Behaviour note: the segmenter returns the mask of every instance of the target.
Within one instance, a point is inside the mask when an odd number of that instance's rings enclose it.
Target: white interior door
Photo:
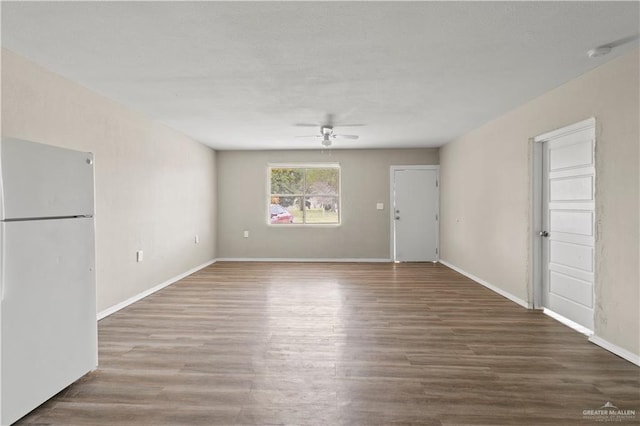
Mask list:
[[[548,137],[543,141],[542,206],[542,229],[540,233],[542,249],[542,306],[588,329],[593,331],[594,319],[594,262],[595,224],[595,166],[594,162],[595,128],[592,120],[590,126],[580,126],[574,131],[557,131],[555,136]]]
[[[394,260],[403,262],[414,261],[436,261],[438,257],[438,170],[436,166],[421,168],[392,168],[392,202],[393,256]]]

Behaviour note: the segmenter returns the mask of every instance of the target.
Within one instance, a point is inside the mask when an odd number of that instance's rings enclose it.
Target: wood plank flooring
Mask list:
[[[640,422],[640,368],[590,343],[584,337],[537,311],[526,310],[439,264],[275,263],[217,263],[100,321],[99,326],[99,368],[71,386],[17,423],[23,425],[251,425],[255,424],[344,425],[410,424],[431,425],[558,425],[598,423],[582,413],[610,402],[622,410],[636,410],[635,417],[618,418],[626,422]]]

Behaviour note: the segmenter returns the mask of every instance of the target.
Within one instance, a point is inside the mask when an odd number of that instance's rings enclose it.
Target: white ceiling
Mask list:
[[[295,138],[320,130],[293,126],[300,122],[321,123],[328,112],[335,115],[335,122],[362,123],[364,127],[336,128],[336,133],[358,133],[360,140],[334,141],[334,148],[432,147],[440,145],[616,57],[637,45],[637,41],[617,48],[608,56],[590,60],[585,53],[590,48],[639,33],[639,2],[156,2],[2,2],[2,46],[218,149],[263,149],[320,148],[320,140]]]

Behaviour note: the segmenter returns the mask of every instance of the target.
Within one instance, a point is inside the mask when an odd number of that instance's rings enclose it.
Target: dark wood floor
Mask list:
[[[618,418],[628,422],[640,422],[640,368],[590,343],[586,338],[536,311],[526,310],[443,266],[427,264],[217,263],[99,322],[100,367],[24,418],[18,424],[61,425],[182,425],[284,424],[335,425],[414,424],[429,425],[491,424],[536,425],[597,424],[595,417],[582,414],[610,402],[623,410],[637,410],[635,418]]]

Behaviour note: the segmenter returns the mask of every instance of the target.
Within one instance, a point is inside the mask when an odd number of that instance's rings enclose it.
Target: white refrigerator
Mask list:
[[[10,425],[97,366],[97,338],[94,225],[94,168],[92,154],[14,139],[2,138],[0,149],[0,425]]]

